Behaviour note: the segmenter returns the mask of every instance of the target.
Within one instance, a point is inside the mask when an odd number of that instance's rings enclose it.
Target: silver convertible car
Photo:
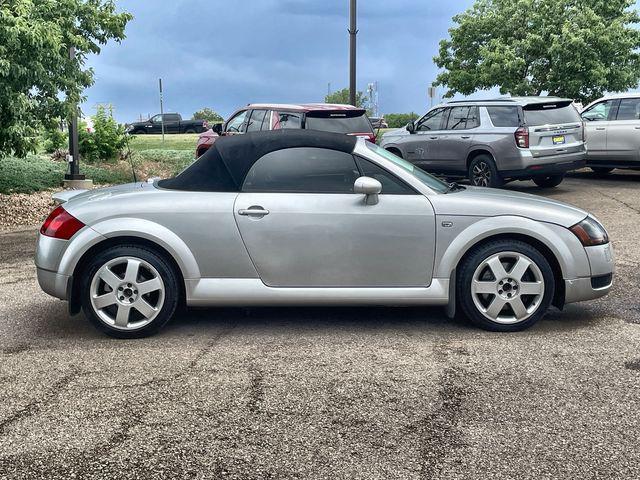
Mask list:
[[[607,232],[595,218],[575,207],[531,195],[444,183],[374,144],[355,137],[323,132],[287,130],[221,138],[208,152],[174,178],[82,192],[65,192],[58,198],[65,201],[52,212],[39,231],[36,259],[38,281],[45,292],[69,302],[70,313],[83,312],[100,330],[117,337],[141,337],[155,332],[170,320],[178,306],[369,305],[443,305],[451,317],[458,311],[483,329],[514,332],[535,324],[552,304],[560,308],[567,303],[593,299],[606,294],[612,286],[613,256]]]

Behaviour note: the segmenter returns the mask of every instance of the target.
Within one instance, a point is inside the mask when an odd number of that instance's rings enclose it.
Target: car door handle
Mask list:
[[[464,135],[460,137],[463,139],[468,139],[471,137],[469,136]]]
[[[244,216],[264,216],[269,214],[269,211],[260,207],[261,208],[256,208],[242,209],[238,210],[238,214]]]
[[[633,127],[636,129],[640,130],[640,126],[635,126],[637,127]]]
[[[432,137],[428,137],[433,140],[438,139],[438,137],[436,136],[430,136]]]
[[[596,127],[596,130],[601,131],[603,131],[607,129],[604,127]]]

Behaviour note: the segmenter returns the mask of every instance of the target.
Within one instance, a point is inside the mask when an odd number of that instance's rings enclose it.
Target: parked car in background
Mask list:
[[[176,113],[165,113],[156,115],[147,120],[139,122],[134,122],[126,125],[126,132],[134,135],[145,134],[158,134],[162,133],[162,121],[164,117],[164,133],[170,134],[193,133],[200,133],[206,131],[209,127],[206,120],[183,120],[180,114]]]
[[[216,129],[211,129],[201,134],[196,147],[196,158],[200,156],[210,148],[219,136],[242,134],[246,132],[285,129],[309,129],[360,136],[375,143],[376,137],[374,130],[366,114],[366,110],[349,105],[320,103],[318,104],[250,104],[238,110],[220,127]]]
[[[369,119],[374,129],[378,129],[380,128],[384,129],[389,128],[383,117],[369,117]]]
[[[580,209],[549,199],[513,192],[446,184],[369,141],[341,134],[291,130],[283,132],[258,132],[219,139],[211,150],[174,178],[153,182],[139,182],[97,190],[65,192],[67,201],[53,211],[39,231],[35,261],[38,281],[44,292],[69,302],[70,313],[82,310],[93,324],[110,335],[127,338],[151,335],[169,321],[178,306],[379,305],[442,305],[453,318],[457,309],[481,328],[503,332],[522,330],[535,324],[550,307],[606,296],[612,286],[614,266],[613,253],[606,230],[596,219]]]
[[[590,104],[583,110],[581,115],[585,122],[586,135],[588,151],[587,156],[587,165],[598,174],[607,174],[615,168],[634,169],[640,169],[640,93],[631,93],[604,97]]]
[[[552,97],[515,97],[490,100],[476,100],[454,101],[436,106],[421,118],[408,124],[406,128],[392,131],[383,135],[381,146],[427,171],[449,177],[468,177],[472,184],[480,186],[498,187],[511,180],[532,180],[541,187],[554,187],[561,183],[567,171],[582,168],[585,164],[586,154],[583,123],[571,100]]]

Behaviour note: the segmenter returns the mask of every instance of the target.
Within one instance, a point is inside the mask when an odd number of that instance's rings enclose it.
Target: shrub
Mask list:
[[[419,116],[414,112],[409,113],[397,113],[385,114],[384,118],[390,128],[402,128],[410,122],[416,120]]]
[[[50,153],[67,148],[68,144],[68,133],[62,130],[57,122],[44,130],[42,136],[42,145],[45,152]]]
[[[124,126],[117,123],[113,117],[111,109],[107,110],[108,109],[101,105],[97,109],[97,113],[92,117],[94,125],[94,132],[88,132],[86,124],[80,121],[79,132],[79,145],[80,153],[83,159],[90,162],[99,161],[114,161],[118,159],[127,142]]]

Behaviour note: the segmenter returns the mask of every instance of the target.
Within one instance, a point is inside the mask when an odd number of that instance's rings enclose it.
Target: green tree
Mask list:
[[[127,13],[117,13],[114,0],[2,0],[0,7],[0,152],[11,153],[22,156],[36,148],[36,139],[39,129],[58,118],[67,118],[72,110],[72,106],[81,100],[82,91],[93,83],[93,71],[85,66],[88,54],[100,54],[101,45],[112,39],[118,41],[123,40],[126,25],[132,17]],[[70,58],[69,49],[72,45],[76,50],[75,58]]]
[[[216,112],[210,108],[206,107],[196,112],[192,115],[193,120],[206,120],[210,124],[220,123],[224,121],[223,117]]]
[[[127,142],[127,138],[124,126],[117,123],[113,117],[111,108],[107,109],[104,105],[97,106],[97,113],[92,117],[94,130],[93,132],[88,132],[86,123],[81,122],[79,128],[79,149],[83,159],[89,161],[112,161],[118,159]]]
[[[414,112],[409,113],[395,113],[385,114],[384,118],[390,128],[401,128],[405,126],[410,122],[416,120],[419,116]]]
[[[544,93],[576,99],[586,103],[608,92],[624,91],[637,86],[640,78],[640,32],[635,27],[640,21],[639,13],[633,8],[634,0],[476,0],[475,4],[467,11],[452,18],[456,25],[449,30],[450,39],[440,41],[439,55],[434,58],[435,63],[444,70],[437,76],[437,84],[448,87],[447,97],[457,93],[470,94],[479,89],[488,89],[498,86],[502,94],[523,95],[538,95]]]
[[[340,90],[335,91],[325,96],[325,103],[338,104],[350,104],[349,99],[349,88],[345,88]],[[356,91],[356,106],[362,108],[366,108],[367,104],[367,99],[365,94],[361,91]]]

